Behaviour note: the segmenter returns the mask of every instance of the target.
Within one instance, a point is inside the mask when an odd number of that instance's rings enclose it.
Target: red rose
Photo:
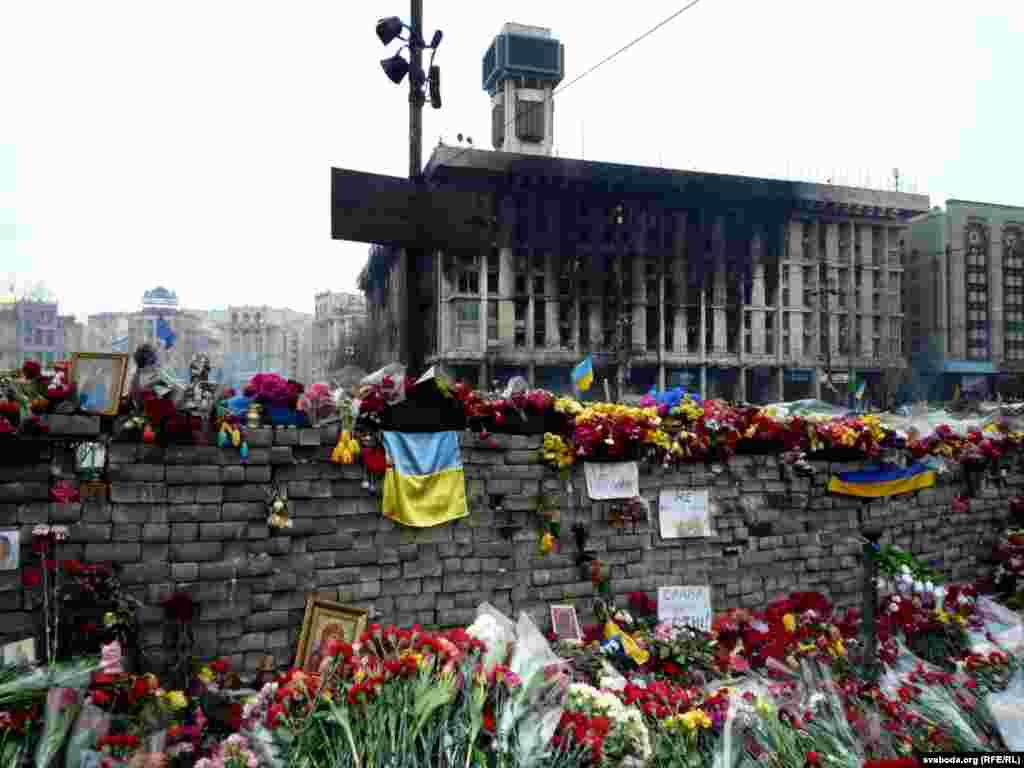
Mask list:
[[[112,697],[104,691],[100,690],[95,690],[92,694],[92,700],[95,705],[101,707],[107,705],[112,701]]]
[[[23,570],[22,577],[22,582],[24,587],[31,588],[38,587],[41,582],[41,573],[38,568],[32,567],[27,567]]]
[[[150,692],[150,687],[148,682],[143,678],[137,678],[132,686],[131,693],[132,698],[137,699],[145,698]]]
[[[324,649],[326,657],[332,657],[336,656],[340,653],[342,644],[336,638],[330,638],[326,644]]]
[[[32,541],[32,550],[34,554],[42,555],[49,551],[52,543],[51,539],[49,535],[43,536],[33,536]]]
[[[24,363],[22,370],[24,377],[32,382],[39,377],[41,373],[41,367],[39,363],[33,360],[29,360]]]

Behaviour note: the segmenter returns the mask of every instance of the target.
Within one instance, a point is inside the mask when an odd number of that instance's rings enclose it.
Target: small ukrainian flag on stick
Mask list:
[[[586,392],[592,385],[594,376],[593,371],[592,360],[589,355],[572,370],[572,378],[574,386],[581,392]]]

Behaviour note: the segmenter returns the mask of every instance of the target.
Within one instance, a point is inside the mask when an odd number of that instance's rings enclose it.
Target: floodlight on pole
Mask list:
[[[401,50],[393,56],[382,60],[380,63],[384,72],[391,81],[395,84],[401,84],[403,80],[409,72],[410,68],[409,64],[401,55]]]
[[[379,20],[376,26],[376,33],[382,44],[386,46],[396,39],[400,39],[403,30],[406,26],[399,17],[387,17]]]
[[[432,62],[443,37],[441,30],[433,32],[429,46],[423,39],[423,0],[410,0],[409,24],[405,24],[398,16],[380,18],[375,27],[376,35],[385,46],[398,39],[403,41],[409,49],[408,61],[401,56],[401,50],[393,56],[379,62],[387,77],[396,85],[409,76],[409,177],[421,190],[424,184],[422,165],[422,110],[427,98],[425,91],[429,81],[430,102],[434,108],[440,108],[440,71]],[[418,273],[429,256],[423,248],[411,248],[406,251],[405,264],[402,268],[408,289],[401,322],[405,329],[405,340],[401,342],[402,352],[410,369],[418,371],[422,362],[422,355],[411,343],[413,318],[421,311],[418,284]],[[423,50],[431,50],[431,59],[428,66],[429,76],[423,67]],[[403,37],[403,30],[408,30],[408,35]]]
[[[387,45],[397,39],[408,43],[394,55],[381,61],[381,66],[387,77],[395,84],[401,84],[408,74],[414,99],[421,104],[426,100],[423,91],[428,84],[430,91],[429,98],[432,106],[436,109],[441,107],[440,86],[440,68],[433,64],[434,57],[443,39],[443,33],[440,29],[435,31],[429,44],[424,43],[419,30],[415,30],[406,25],[399,17],[388,17],[379,20],[376,26],[376,34],[383,44]],[[418,54],[424,50],[431,50],[431,57],[429,67],[429,76],[418,64]],[[401,56],[402,50],[407,47],[411,50],[409,62]],[[401,35],[403,30],[409,30],[408,38]]]

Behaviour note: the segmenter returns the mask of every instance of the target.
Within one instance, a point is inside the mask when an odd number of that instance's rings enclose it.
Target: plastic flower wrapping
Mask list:
[[[300,399],[298,405],[299,409],[308,414],[312,423],[316,423],[320,420],[329,418],[336,413],[335,397],[326,383],[314,383],[306,390]]]

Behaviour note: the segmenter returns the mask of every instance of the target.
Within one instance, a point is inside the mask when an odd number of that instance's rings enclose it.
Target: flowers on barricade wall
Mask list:
[[[617,764],[633,759],[642,763],[651,757],[650,738],[641,713],[636,707],[626,705],[615,693],[599,690],[583,683],[574,683],[569,688],[567,705],[561,716],[555,743],[557,747],[573,748],[580,747],[589,751],[592,764],[597,765],[602,763]]]
[[[237,718],[207,717],[216,697],[236,684],[225,659],[199,665],[190,692],[164,689],[155,676],[97,673],[83,698],[84,679],[60,668],[19,678],[0,675],[0,752],[61,748],[79,706],[83,712],[71,739],[77,749],[101,752],[101,765],[243,767],[327,764],[341,768],[390,764],[400,754],[406,764],[486,765],[492,757],[508,768],[571,768],[577,766],[667,766],[737,765],[741,758],[765,761],[779,768],[839,766],[858,768],[866,761],[894,759],[918,751],[998,750],[1014,700],[989,708],[989,695],[1009,697],[1022,660],[998,647],[1014,617],[1000,613],[969,587],[954,584],[941,593],[907,590],[883,597],[879,617],[885,673],[877,684],[860,678],[857,636],[861,627],[856,611],[838,615],[820,593],[796,592],[757,611],[730,611],[715,618],[712,633],[656,621],[654,600],[643,594],[630,595],[630,611],[608,607],[605,615],[643,651],[643,662],[610,646],[596,630],[588,630],[585,644],[563,644],[556,655],[526,615],[514,623],[486,604],[471,627],[440,632],[373,625],[354,643],[331,642],[318,675],[290,670],[238,706]],[[44,741],[24,735],[45,711]],[[949,641],[951,631],[969,636],[967,644]]]

